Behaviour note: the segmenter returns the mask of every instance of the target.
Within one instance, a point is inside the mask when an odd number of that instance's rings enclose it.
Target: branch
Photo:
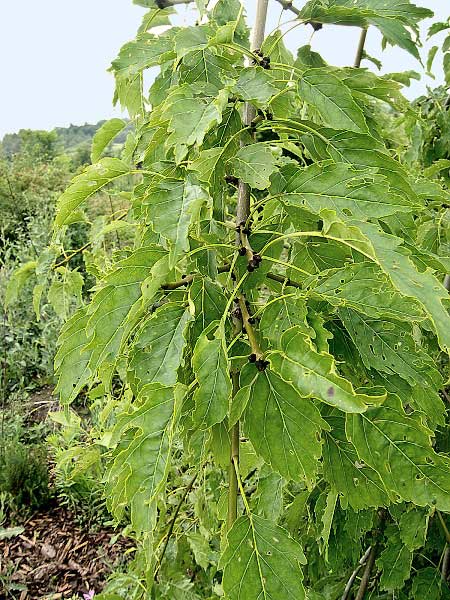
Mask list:
[[[365,596],[369,582],[371,574],[375,561],[376,555],[375,546],[371,546],[370,548],[366,566],[364,572],[355,600],[363,600]]]
[[[302,285],[299,283],[288,278],[278,275],[271,273],[267,273],[266,277],[270,279],[278,282],[286,286],[289,286],[297,288],[302,289]]]
[[[183,276],[181,280],[173,282],[169,282],[161,285],[161,290],[168,291],[175,290],[183,286],[188,285],[192,282],[196,274],[188,274],[190,275]],[[227,264],[222,266],[218,267],[218,273],[222,273],[230,271],[230,266],[231,265]]]
[[[252,352],[255,356],[255,363],[261,360],[263,356],[263,352],[261,350],[258,342],[256,336],[255,332],[252,326],[251,318],[246,303],[245,298],[242,294],[239,298],[239,306],[241,311],[243,324],[249,340]]]
[[[444,279],[443,285],[447,291],[450,291],[450,275],[448,274],[447,274]]]
[[[366,551],[362,557],[359,561],[357,566],[354,570],[349,579],[344,590],[341,600],[347,600],[352,587],[355,580],[358,574],[365,564],[368,558],[372,548],[372,546],[369,546]]]
[[[180,510],[188,494],[192,488],[198,476],[198,471],[187,485],[185,490],[176,508],[172,518],[170,522],[169,527],[167,532],[164,546],[160,556],[156,570],[154,574],[154,579],[157,580],[157,577],[171,536],[173,532],[174,526]]]
[[[236,468],[239,458],[239,420],[232,429],[231,440],[231,450],[229,470],[228,510],[227,527],[230,530],[237,517],[237,496],[239,483],[237,476]],[[238,195],[236,211],[236,239],[235,241],[238,251],[241,246],[241,224],[247,222],[250,214],[250,186],[239,179],[238,186]],[[251,38],[250,50],[253,51],[260,49],[264,40],[265,27],[267,18],[268,0],[258,0],[256,10],[256,16]],[[244,112],[243,117],[244,127],[249,127],[256,115],[256,110],[248,101],[244,106]],[[233,390],[233,399],[239,389],[239,374],[236,372],[232,372]],[[244,310],[248,316],[248,312],[244,300]],[[245,325],[244,313],[241,305],[241,311]],[[248,335],[250,341],[250,335],[247,330]]]
[[[367,28],[363,28],[360,37],[356,56],[354,66],[355,68],[359,68],[364,55],[364,47],[366,39],[367,33]]]
[[[293,4],[292,0],[276,0],[280,3],[284,10],[289,10],[298,16],[300,16],[301,12],[298,8],[294,7]]]
[[[155,2],[158,8],[163,9],[168,8],[172,6],[183,4],[188,4],[192,2],[194,0],[155,0]]]

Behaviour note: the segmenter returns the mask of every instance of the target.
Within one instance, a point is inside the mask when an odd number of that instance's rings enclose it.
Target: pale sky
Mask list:
[[[27,0],[8,2],[1,0],[0,17],[0,49],[2,80],[0,99],[0,138],[6,133],[17,131],[21,128],[45,129],[72,124],[92,123],[121,114],[112,107],[113,76],[106,71],[122,44],[134,37],[145,9],[135,5],[129,0]],[[360,32],[357,28],[327,26],[312,37],[312,48],[321,53],[328,62],[337,66],[352,65]],[[420,64],[403,50],[389,47],[383,52],[380,43],[380,34],[370,27],[366,48],[370,54],[382,60],[384,67],[382,73],[412,69],[423,72]],[[298,26],[286,37],[288,46],[293,50],[310,41],[312,29],[308,26]],[[415,0],[416,4],[430,8],[439,20],[445,20],[450,13],[450,0]],[[425,76],[421,82],[415,82],[405,95],[414,97],[424,92],[427,85],[434,87],[442,82],[442,76],[434,81]],[[267,33],[276,27],[280,16],[280,5],[274,0],[270,0]],[[183,6],[179,10],[179,22],[191,22],[194,10]],[[250,22],[254,14],[255,0],[245,0]],[[422,53],[425,61],[427,48],[442,41],[442,35],[427,43]],[[441,72],[441,62],[439,54],[435,61],[435,71]],[[291,20],[291,13],[284,12],[283,22]],[[297,7],[301,7],[305,0],[293,0]],[[430,23],[425,21],[422,29],[426,31]]]

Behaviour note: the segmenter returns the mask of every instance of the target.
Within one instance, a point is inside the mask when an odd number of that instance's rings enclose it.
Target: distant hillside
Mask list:
[[[90,148],[93,136],[97,130],[106,120],[102,120],[95,124],[73,125],[72,124],[68,127],[56,127],[53,131],[57,136],[57,144],[59,152],[69,154]],[[19,133],[5,135],[1,143],[5,155],[9,157],[21,151],[21,137]],[[115,143],[119,144],[124,143],[128,130],[126,129],[117,136]]]

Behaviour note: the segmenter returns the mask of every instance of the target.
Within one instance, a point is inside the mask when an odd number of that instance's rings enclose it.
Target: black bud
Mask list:
[[[260,359],[256,361],[255,364],[258,370],[259,371],[261,372],[265,370],[269,363],[265,360],[264,359]]]
[[[236,280],[236,276],[233,271],[231,274],[231,279],[234,283]]]
[[[253,259],[251,259],[248,264],[247,269],[250,271],[252,271],[258,268],[259,266],[259,262]]]
[[[180,277],[183,279],[185,279],[187,276],[188,275],[184,274]]]
[[[241,256],[245,256],[247,251],[245,247],[243,246],[242,245],[239,249],[239,255]]]
[[[253,260],[257,262],[258,264],[262,262],[262,258],[260,254],[256,253],[254,253],[253,256]]]
[[[252,325],[255,324],[256,321],[254,317],[249,317],[248,319],[248,323]]]
[[[246,235],[249,235],[251,233],[251,229],[249,227],[245,227],[242,229],[242,233]]]
[[[252,263],[252,261],[250,261],[247,266],[248,273],[249,272],[253,272],[255,270],[255,266]]]
[[[256,210],[257,210],[258,213],[261,213],[264,209],[263,205],[259,205]]]
[[[251,363],[255,363],[256,361],[256,354],[253,353],[249,355],[248,360]]]
[[[311,21],[309,23],[312,27],[314,31],[318,31],[322,29],[323,28],[323,24],[321,23]]]

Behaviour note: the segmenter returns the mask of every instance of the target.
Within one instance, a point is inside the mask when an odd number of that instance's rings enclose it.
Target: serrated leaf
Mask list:
[[[16,302],[23,288],[33,275],[35,275],[37,265],[37,261],[28,261],[15,270],[12,274],[7,285],[5,295],[5,306],[7,307]]]
[[[92,140],[91,161],[93,164],[98,160],[103,152],[109,144],[128,124],[122,119],[114,118],[105,122],[96,132]]]
[[[103,287],[96,292],[89,307],[89,318],[86,330],[90,340],[87,348],[91,353],[89,368],[94,372],[104,361],[113,362],[117,359],[119,350],[134,326],[139,315],[142,311],[144,306],[143,298],[147,302],[153,297],[166,275],[166,271],[162,267],[161,261],[167,260],[167,252],[161,248],[156,246],[146,246],[138,249],[127,258],[117,262],[113,271],[105,277]]]
[[[264,190],[270,186],[270,176],[276,171],[276,160],[272,151],[269,146],[264,143],[255,143],[241,148],[229,162],[233,175],[252,187],[260,190]]]
[[[387,276],[374,265],[366,261],[350,265],[339,269],[322,272],[318,277],[306,283],[307,287],[334,306],[339,307],[349,307],[376,319],[383,316],[401,320],[422,321],[424,318],[424,314],[419,304],[413,299],[401,295],[393,287]]]
[[[415,574],[412,585],[412,598],[415,600],[422,600],[426,598],[428,600],[440,600],[442,597],[442,582],[439,570],[434,567],[426,567],[426,568],[418,570]]]
[[[385,319],[365,317],[349,308],[343,308],[338,311],[339,316],[359,351],[362,361],[368,369],[372,368],[389,376],[398,375],[404,379],[417,390],[421,390],[424,397],[423,404],[419,404],[419,408],[429,415],[437,422],[442,422],[443,412],[444,407],[438,393],[442,385],[442,377],[436,368],[434,362],[421,347],[416,344],[409,325]],[[413,398],[420,402],[420,396],[416,393]]]
[[[59,277],[55,277],[52,282],[48,291],[48,300],[57,314],[62,320],[66,320],[69,314],[71,306],[75,303],[81,303],[81,295],[84,282],[83,276],[79,272],[70,270],[59,266],[58,271]]]
[[[162,118],[169,120],[168,128],[169,136],[165,144],[174,147],[176,162],[183,160],[189,146],[202,144],[205,135],[222,121],[222,115],[228,100],[228,90],[221,90],[217,97],[193,97],[190,86],[179,87],[173,99],[169,99]]]
[[[313,212],[319,214],[322,209],[330,209],[345,217],[352,216],[363,219],[374,217],[378,218],[394,214],[398,212],[409,212],[413,210],[414,206],[409,199],[392,193],[385,181],[373,172],[369,171],[357,170],[345,163],[327,164],[320,164],[316,163],[304,169],[298,169],[287,166],[285,175],[287,180],[281,195],[282,201],[289,207],[304,207]]]
[[[447,292],[430,270],[419,272],[410,258],[410,253],[402,245],[402,240],[395,236],[384,233],[380,227],[373,224],[354,221],[345,226],[343,222],[338,222],[332,218],[328,222],[328,215],[323,210],[322,215],[326,223],[324,231],[326,235],[347,244],[378,264],[383,271],[387,274],[398,291],[405,295],[416,299],[423,307],[433,324],[441,346],[445,349],[450,349],[450,318],[446,306],[449,300]]]
[[[86,200],[101,189],[106,185],[129,173],[129,166],[117,158],[103,158],[93,165],[88,166],[82,173],[74,178],[69,186],[61,196],[58,201],[54,227],[57,229],[69,223],[72,215]]]
[[[344,509],[349,505],[356,511],[366,508],[382,506],[389,504],[389,496],[377,472],[373,469],[359,460],[355,448],[352,443],[347,440],[345,433],[345,415],[335,408],[325,418],[326,422],[330,425],[332,430],[324,433],[323,462],[324,477],[341,496],[340,501]]]
[[[323,68],[309,69],[303,73],[299,82],[299,93],[301,98],[317,110],[325,123],[337,129],[344,129],[363,133],[368,131],[367,124],[362,110],[354,100],[348,87],[337,77],[327,69]]]
[[[402,588],[404,583],[410,576],[412,560],[412,553],[403,543],[400,538],[397,526],[390,525],[387,529],[386,533],[387,541],[387,546],[381,554],[377,561],[378,568],[382,571],[380,582],[380,586],[382,590],[389,591]]]
[[[327,427],[314,403],[309,399],[302,398],[298,392],[275,372],[269,370],[259,373],[253,365],[249,365],[241,374],[241,392],[243,395],[245,387],[249,385],[248,400],[243,417],[245,430],[257,453],[261,455],[268,464],[288,480],[305,481],[310,487],[315,479],[321,454],[321,429]]]
[[[208,428],[224,419],[227,413],[232,389],[231,380],[228,371],[228,363],[224,348],[224,341],[219,337],[210,340],[204,332],[199,338],[195,346],[192,360],[192,364],[198,383],[198,387],[194,394],[194,401],[195,407],[193,415],[193,422],[203,429]]]
[[[316,352],[311,340],[303,333],[299,327],[293,327],[282,335],[280,346],[281,350],[269,353],[268,358],[271,362],[273,370],[280,374],[285,380],[290,382],[302,397],[307,398],[313,397],[346,412],[364,412],[371,404],[376,404],[383,400],[384,396],[372,396],[356,392],[350,382],[337,374],[334,358],[325,352]]]
[[[299,544],[289,537],[285,530],[256,515],[250,517],[241,516],[234,524],[228,535],[228,543],[221,559],[224,571],[223,578],[223,585],[226,596],[231,600],[253,600],[257,598],[268,600],[304,600],[305,592],[302,583],[303,575],[300,565],[306,561]]]
[[[312,334],[313,332],[309,327],[306,321],[307,311],[307,307],[304,297],[300,294],[283,295],[279,299],[273,297],[264,309],[259,326],[262,335],[275,344],[275,348],[278,345],[282,335],[287,330],[294,326],[301,327],[305,334]]]
[[[407,547],[411,551],[417,550],[425,545],[426,541],[429,518],[429,511],[414,508],[409,509],[402,514],[398,523],[400,539]]]
[[[143,33],[134,40],[124,45],[121,49],[118,56],[112,63],[112,69],[117,77],[123,80],[133,78],[145,69],[155,66],[168,59],[175,56],[173,50],[173,42],[169,36],[165,35],[156,35],[149,33]]]
[[[213,321],[217,321],[221,319],[226,308],[227,300],[220,286],[207,277],[203,277],[194,280],[189,290],[189,298],[195,309],[195,316],[191,329],[193,336],[194,343],[200,335]]]
[[[91,376],[91,372],[88,366],[92,352],[85,349],[88,342],[88,338],[86,334],[86,328],[89,317],[87,313],[87,307],[82,307],[66,322],[61,331],[58,341],[58,350],[55,357],[55,371],[57,378],[57,384],[54,392],[60,394],[60,401],[64,404],[68,404],[74,400],[80,391],[88,382]]]
[[[150,188],[146,193],[143,204],[152,223],[154,231],[164,236],[171,243],[169,264],[172,269],[183,253],[189,249],[188,234],[191,222],[197,219],[202,205],[208,202],[210,198],[208,193],[198,184],[193,176],[189,176],[183,180],[167,178]]]
[[[121,415],[113,429],[111,443],[117,445],[108,468],[106,479],[106,495],[109,508],[116,517],[121,519],[126,505],[130,506],[133,529],[138,534],[151,530],[156,518],[156,510],[155,501],[165,482],[169,465],[174,423],[177,417],[177,412],[174,399],[174,388],[151,384],[143,388],[131,411]]]
[[[386,488],[394,492],[403,500],[412,502],[420,506],[433,505],[444,511],[450,510],[450,480],[449,476],[450,462],[446,456],[435,453],[431,445],[430,430],[424,426],[418,413],[406,415],[399,399],[395,396],[389,396],[382,406],[369,409],[366,413],[359,415],[348,415],[346,426],[347,436],[355,446],[361,459],[378,472]]]
[[[235,94],[242,100],[250,103],[259,108],[266,108],[273,96],[278,93],[278,88],[272,83],[273,79],[266,70],[258,66],[243,68],[236,83],[230,91]]]
[[[157,382],[164,385],[174,386],[177,380],[177,371],[181,364],[183,352],[186,342],[187,327],[192,318],[188,309],[177,303],[169,302],[156,310],[154,314],[144,321],[134,341],[130,357],[129,366],[133,379],[137,384],[138,388],[146,384]]]

